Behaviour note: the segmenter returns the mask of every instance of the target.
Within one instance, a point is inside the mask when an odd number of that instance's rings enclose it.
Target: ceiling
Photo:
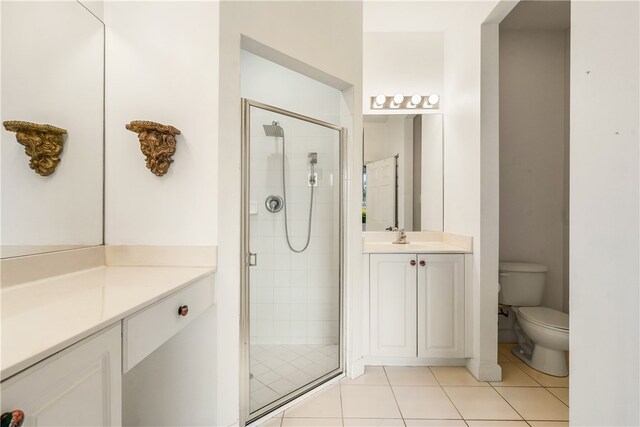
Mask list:
[[[500,30],[567,30],[570,26],[570,1],[536,0],[522,0],[500,24]]]

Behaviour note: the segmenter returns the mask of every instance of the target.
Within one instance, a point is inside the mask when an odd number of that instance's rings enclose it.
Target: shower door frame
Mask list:
[[[347,128],[246,98],[242,98],[241,132],[241,247],[240,332],[240,404],[239,425],[243,426],[294,400],[324,383],[342,374],[345,370],[345,333],[344,328],[345,310],[344,306],[345,296],[344,286],[345,280],[345,252],[344,227],[346,223],[345,211],[347,192],[347,163],[346,159],[347,149]],[[279,114],[338,131],[339,137],[339,272],[339,366],[308,384],[254,412],[250,410],[250,244],[250,199],[251,107],[257,108]]]

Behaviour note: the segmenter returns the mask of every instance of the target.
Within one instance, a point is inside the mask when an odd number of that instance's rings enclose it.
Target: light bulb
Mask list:
[[[382,108],[384,105],[386,101],[386,96],[383,94],[379,94],[375,97],[374,108]]]
[[[414,106],[419,104],[421,102],[422,98],[422,96],[418,94],[414,94],[411,98],[411,102]]]
[[[400,104],[404,101],[404,97],[402,94],[398,93],[396,94],[395,94],[393,98],[393,102],[391,104],[391,108],[399,108]]]
[[[429,104],[434,105],[438,103],[440,98],[439,99],[439,95],[435,94],[431,94],[430,96],[429,94],[428,100]]]

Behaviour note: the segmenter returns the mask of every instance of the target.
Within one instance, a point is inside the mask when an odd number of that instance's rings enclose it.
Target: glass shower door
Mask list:
[[[344,131],[341,127],[245,99],[244,104],[245,219],[247,227],[244,237],[247,259],[244,304],[245,359],[248,381],[245,406],[248,406],[248,420],[254,419],[281,405],[341,372],[341,199],[341,140]]]

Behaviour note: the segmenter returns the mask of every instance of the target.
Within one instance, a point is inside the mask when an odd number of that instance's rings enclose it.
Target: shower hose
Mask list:
[[[314,198],[314,184],[310,185],[311,193],[308,222],[306,243],[302,249],[298,249],[294,248],[291,242],[289,234],[288,225],[287,197],[286,188],[286,183],[285,148],[286,146],[284,132],[281,140],[283,140],[282,163],[282,177],[284,206],[285,228],[285,233],[287,244],[292,251],[296,253],[302,253],[307,249],[310,243],[312,219],[312,215]],[[311,177],[313,177],[314,171],[314,164],[311,162]]]

